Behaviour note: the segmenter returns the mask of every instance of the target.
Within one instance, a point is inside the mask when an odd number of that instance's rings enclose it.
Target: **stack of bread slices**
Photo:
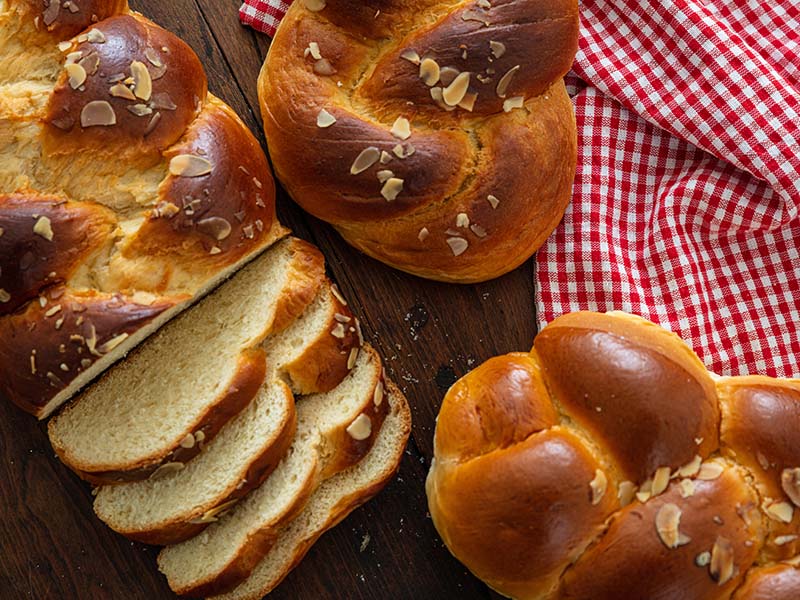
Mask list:
[[[49,422],[50,439],[60,459],[80,476],[96,485],[95,513],[113,529],[137,541],[167,546],[159,555],[158,564],[177,594],[257,599],[270,592],[299,561],[316,539],[385,485],[397,470],[410,430],[410,416],[404,396],[385,377],[378,354],[362,339],[359,326],[343,298],[325,276],[324,260],[316,247],[288,237],[271,248],[208,296],[160,329]]]

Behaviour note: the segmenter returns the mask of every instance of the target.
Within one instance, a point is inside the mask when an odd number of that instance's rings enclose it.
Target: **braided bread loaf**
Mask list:
[[[274,183],[260,145],[231,109],[208,93],[205,74],[197,56],[182,40],[129,10],[126,0],[0,0],[0,340],[0,394],[42,418],[177,311],[285,233],[274,214]]]
[[[708,373],[696,355],[678,337],[642,319],[619,313],[573,313],[552,321],[536,338],[531,354],[512,354],[490,360],[456,383],[445,398],[436,428],[435,457],[426,485],[433,521],[451,551],[491,587],[511,597],[534,599],[685,599],[786,600],[800,598],[800,477],[800,380],[781,380],[758,376],[718,378]]]
[[[577,46],[578,16],[576,0],[484,0],[457,2],[390,0],[303,0],[294,3],[278,29],[258,83],[267,140],[276,173],[295,200],[308,212],[333,224],[346,240],[360,250],[392,266],[428,278],[456,282],[476,282],[496,277],[520,265],[541,245],[560,220],[570,197],[576,161],[576,136],[572,107],[561,78],[572,64]]]

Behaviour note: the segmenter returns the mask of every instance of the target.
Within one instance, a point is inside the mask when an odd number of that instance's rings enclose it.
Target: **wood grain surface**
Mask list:
[[[326,256],[329,270],[363,323],[364,332],[384,358],[390,377],[400,385],[411,403],[414,419],[413,434],[398,477],[384,492],[323,537],[294,572],[270,597],[284,599],[499,599],[452,558],[437,535],[427,512],[424,483],[431,456],[435,419],[443,395],[450,384],[489,357],[505,352],[529,349],[535,332],[532,263],[495,281],[479,285],[459,286],[430,282],[397,272],[350,249],[330,227],[304,213],[278,188],[278,216],[295,234],[318,245]],[[90,489],[54,458],[43,423],[2,402],[0,416],[0,598],[150,600],[174,597],[155,566],[157,549],[133,543],[109,530],[92,512]],[[240,26],[237,16],[238,0],[131,0],[131,6],[188,41],[206,66],[211,91],[232,105],[265,146],[256,94],[256,78],[270,43],[267,37]]]

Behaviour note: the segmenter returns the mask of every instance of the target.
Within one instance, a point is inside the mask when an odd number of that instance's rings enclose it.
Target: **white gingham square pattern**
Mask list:
[[[721,374],[760,373],[777,376],[800,376],[800,63],[800,0],[581,0],[581,47],[567,82],[575,104],[579,143],[579,156],[573,200],[561,225],[536,256],[537,308],[541,326],[563,313],[579,310],[625,310],[642,315],[678,333],[693,346],[710,369]],[[272,35],[288,4],[282,0],[247,0],[242,8],[242,21]]]

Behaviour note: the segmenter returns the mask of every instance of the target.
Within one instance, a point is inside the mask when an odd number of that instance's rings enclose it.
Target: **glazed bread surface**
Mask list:
[[[753,376],[720,378],[708,372],[693,351],[675,335],[643,319],[625,314],[580,312],[559,317],[538,333],[532,351],[492,358],[456,383],[446,396],[437,422],[434,459],[426,485],[433,522],[451,552],[490,587],[511,598],[541,600],[642,598],[667,600],[799,598],[800,582],[796,567],[800,557],[800,381]]]
[[[306,210],[332,224],[350,244],[389,265],[427,278],[465,283],[492,279],[518,266],[536,251],[560,220],[569,201],[576,162],[576,136],[573,111],[561,77],[570,69],[577,47],[578,11],[576,0],[505,0],[456,2],[393,0],[302,0],[293,3],[277,31],[258,83],[266,136],[276,173],[293,198]]]
[[[5,0],[0,3],[0,341],[0,394],[42,419],[181,309],[286,233],[274,217],[274,185],[266,158],[254,137],[229,107],[208,93],[205,73],[196,54],[181,40],[130,9],[124,0]]]

